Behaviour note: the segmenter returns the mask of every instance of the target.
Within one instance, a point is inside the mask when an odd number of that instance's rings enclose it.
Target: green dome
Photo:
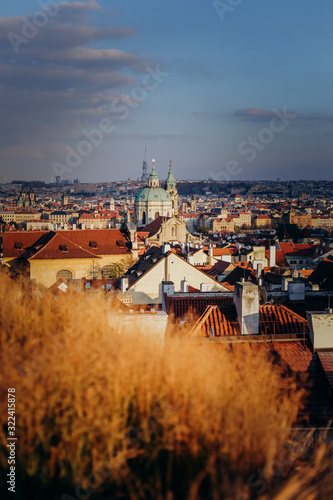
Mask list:
[[[165,202],[172,201],[171,196],[165,190],[161,188],[148,187],[144,189],[137,195],[137,196],[135,200],[136,202],[140,201],[161,202]]]

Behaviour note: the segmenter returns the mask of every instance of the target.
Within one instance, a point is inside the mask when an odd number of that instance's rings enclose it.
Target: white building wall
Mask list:
[[[167,256],[167,265],[164,258],[158,263],[144,276],[136,282],[133,286],[129,288],[128,293],[132,294],[134,304],[143,304],[162,303],[162,281],[172,281],[174,284],[174,292],[181,292],[181,282],[185,278],[189,285],[199,290],[202,283],[207,284],[211,284],[211,291],[216,292],[221,291],[230,292],[224,286],[200,271],[176,255],[171,254]]]

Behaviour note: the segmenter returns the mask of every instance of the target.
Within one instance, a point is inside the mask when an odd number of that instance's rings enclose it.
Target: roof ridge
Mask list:
[[[307,320],[305,319],[301,316],[296,313],[292,310],[290,309],[286,306],[282,304],[279,304],[280,307],[289,313],[297,319],[303,322],[303,323],[307,323]]]
[[[42,247],[34,253],[33,253],[32,257],[33,257],[43,250],[45,248],[46,248],[49,243],[56,237],[57,233],[57,232],[52,230],[41,236],[41,238],[37,239],[37,240],[32,246],[32,247],[22,254],[22,258],[26,252],[27,253],[32,252],[35,247],[40,245],[39,241],[46,237],[51,236],[45,244],[42,243]],[[30,258],[29,256],[27,260],[31,259]]]

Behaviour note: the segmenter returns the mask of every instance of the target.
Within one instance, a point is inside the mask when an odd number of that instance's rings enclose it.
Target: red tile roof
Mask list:
[[[18,232],[6,232],[2,234],[3,242],[3,250],[4,258],[18,258],[30,247],[43,235],[47,234],[47,232],[35,231],[29,231],[25,232],[22,231]],[[17,243],[22,243],[22,248],[18,248]]]
[[[128,238],[118,229],[95,229],[91,230],[84,230],[70,231],[66,233],[66,238],[70,239],[73,243],[98,256],[105,255],[129,254],[130,252],[129,247],[128,249],[129,242]],[[92,248],[90,244],[91,241],[96,241],[97,245],[97,248]]]
[[[212,299],[207,304],[203,309],[204,302],[199,302],[196,309],[189,309],[181,315],[186,317],[186,313],[191,312],[195,316],[201,315],[197,320],[194,329],[192,329],[189,335],[200,336],[209,336],[210,327],[212,328],[215,336],[240,335],[239,323],[237,317],[236,309],[232,302],[223,301],[225,303],[214,304]],[[259,307],[259,335],[297,334],[308,333],[308,324],[306,320],[283,305],[264,305]],[[175,297],[171,300],[179,299],[179,303],[183,298],[183,308],[186,304],[186,297]],[[199,313],[199,304],[202,308]]]
[[[166,297],[167,313],[171,315],[175,318],[182,318],[190,315],[197,316],[201,315],[208,305],[216,305],[220,308],[227,306],[231,306],[233,303],[233,297],[228,294],[222,293],[215,293],[211,294],[205,291],[205,293],[177,295],[179,296]]]
[[[101,258],[85,250],[79,247],[66,238],[61,234],[53,232],[49,232],[38,240],[33,247],[23,254],[21,258],[31,261],[31,260],[60,259],[84,259]]]
[[[96,257],[104,255],[125,255],[130,253],[129,246],[129,242],[126,236],[118,229],[96,229],[92,230],[60,231],[53,231],[45,232],[37,231],[13,233],[3,233],[3,239],[4,257],[19,258],[29,249],[37,244],[44,245],[51,238],[53,238],[54,234],[59,234],[74,245],[78,247],[77,254],[83,256],[83,252],[79,252],[80,249],[89,253]],[[22,244],[22,248],[14,248],[17,242]],[[96,247],[91,246],[92,241],[96,242]]]
[[[216,305],[209,305],[205,310],[189,332],[188,336],[197,337],[195,336],[212,337],[217,337],[229,335],[239,335],[239,327],[234,323],[232,324],[220,310]]]
[[[260,333],[269,335],[276,334],[282,334],[286,333],[290,334],[295,333],[301,333],[308,332],[308,324],[306,320],[283,305],[273,304],[275,305],[264,305],[260,306]]]
[[[238,255],[238,249],[235,247],[228,247],[226,248],[213,248],[213,255],[216,256],[229,255],[233,256]]]

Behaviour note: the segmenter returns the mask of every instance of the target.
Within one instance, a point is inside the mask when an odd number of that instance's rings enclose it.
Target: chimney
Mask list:
[[[200,286],[200,292],[210,292],[212,289],[212,285],[207,283],[201,283]]]
[[[188,254],[187,261],[189,264],[194,265],[194,257],[190,255],[189,256]]]
[[[209,244],[209,254],[208,263],[209,265],[213,265],[213,249],[211,244]]]
[[[269,265],[270,267],[274,267],[276,264],[276,249],[275,242],[270,242],[269,253]]]
[[[306,315],[309,326],[310,334],[310,338],[313,348],[313,352],[324,350],[333,350],[333,311],[330,307],[326,311],[316,312],[306,312]]]
[[[72,227],[72,230],[76,230],[76,226],[77,227],[75,223],[74,223]]]
[[[164,243],[162,246],[162,254],[166,254],[169,250],[170,252],[171,247],[170,244]]]
[[[189,288],[189,285],[185,278],[184,276],[184,278],[181,282],[181,292],[188,292]]]
[[[128,278],[124,276],[121,279],[121,293],[125,293],[127,291],[128,287]]]
[[[260,261],[257,265],[257,277],[260,278],[262,273],[263,266],[261,262]]]
[[[169,297],[173,295],[174,293],[174,283],[171,281],[162,281],[162,309],[165,313],[166,312],[165,295],[166,295]]]
[[[250,282],[243,281],[235,283],[234,302],[236,308],[240,329],[242,335],[254,335],[259,334],[259,291],[258,286]]]

